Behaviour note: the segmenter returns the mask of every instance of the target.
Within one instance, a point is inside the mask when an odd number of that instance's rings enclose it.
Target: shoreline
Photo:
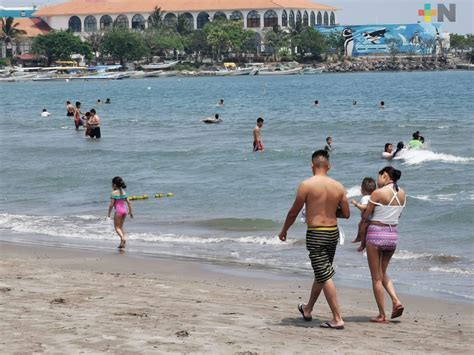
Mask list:
[[[319,324],[330,319],[329,309],[322,294],[316,305],[312,322],[304,322],[296,308],[298,302],[306,302],[312,278],[288,277],[266,271],[191,261],[139,257],[113,250],[109,252],[25,245],[0,242],[1,267],[0,303],[4,316],[0,322],[0,352],[5,353],[42,351],[47,352],[127,352],[258,353],[314,353],[313,345],[341,353],[389,352],[471,353],[474,349],[470,341],[474,333],[472,307],[463,304],[406,295],[401,297],[406,308],[405,315],[387,325],[371,324],[367,320],[377,312],[371,290],[345,287],[338,287],[339,301],[346,324],[345,331],[335,331],[319,328]]]

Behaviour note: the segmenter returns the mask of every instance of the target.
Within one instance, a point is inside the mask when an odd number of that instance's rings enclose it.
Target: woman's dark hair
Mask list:
[[[397,143],[397,147],[393,155],[392,156],[393,159],[404,147],[404,143],[401,141]]]
[[[393,144],[391,143],[386,143],[384,148],[384,152],[387,152],[388,147]]]
[[[392,181],[397,192],[399,189],[397,183],[397,181],[401,178],[401,174],[402,174],[400,170],[396,169],[391,166],[386,166],[386,167],[379,171],[379,175],[384,175],[382,174],[387,173]]]
[[[414,140],[418,140],[420,136],[420,132],[419,131],[415,131],[417,132],[414,132],[412,136]]]
[[[91,114],[96,114],[96,110],[92,108],[90,111]]]
[[[117,176],[112,179],[112,184],[113,184],[119,188],[121,189],[125,189],[126,187],[126,185],[122,178],[118,176]]]

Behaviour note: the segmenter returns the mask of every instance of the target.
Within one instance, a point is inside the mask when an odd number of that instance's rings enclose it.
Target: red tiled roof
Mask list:
[[[17,19],[14,19],[14,24],[16,23],[20,24],[15,28],[22,30],[26,32],[26,37],[35,37],[39,35],[43,35],[49,33],[51,29],[42,19],[38,18],[21,18]]]
[[[319,4],[309,0],[71,0],[64,3],[43,7],[36,12],[35,16],[81,15],[98,14],[144,13],[152,12],[156,5],[166,12],[206,11],[231,10],[275,9],[296,9],[337,11],[337,8],[331,6]]]

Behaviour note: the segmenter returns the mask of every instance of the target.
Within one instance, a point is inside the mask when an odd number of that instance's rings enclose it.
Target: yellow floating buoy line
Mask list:
[[[130,196],[129,195],[129,200],[144,200],[149,199],[149,196],[145,194],[144,195]],[[154,195],[156,197],[154,198],[172,197],[175,195],[171,192],[166,194],[162,193],[158,193]]]

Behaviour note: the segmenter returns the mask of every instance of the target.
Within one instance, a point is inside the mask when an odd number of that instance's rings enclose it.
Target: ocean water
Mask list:
[[[136,219],[127,219],[125,227],[128,234],[127,252],[152,256],[185,257],[212,262],[251,265],[288,274],[313,275],[304,243],[305,225],[299,220],[290,231],[288,242],[282,243],[276,237],[291,205],[299,182],[310,176],[311,152],[324,146],[325,137],[329,135],[334,139],[331,176],[342,182],[351,198],[360,198],[358,186],[364,176],[375,176],[388,163],[380,158],[385,142],[408,141],[414,131],[419,130],[427,141],[427,150],[405,153],[391,163],[402,171],[401,184],[409,196],[399,227],[399,246],[389,269],[398,291],[474,303],[473,209],[474,191],[473,181],[474,161],[473,143],[474,123],[472,87],[474,72],[456,72],[369,73],[274,77],[167,78],[102,82],[9,83],[0,85],[0,240],[63,246],[113,249],[119,244],[111,222],[105,220],[113,176],[120,175],[127,182],[129,195],[149,194],[150,199],[132,202]],[[341,284],[370,288],[370,277],[366,260],[349,241],[355,236],[360,214],[353,208],[351,220],[340,222],[346,236],[346,244],[339,247],[336,256],[336,281]],[[102,140],[85,140],[83,131],[75,132],[72,120],[65,116],[65,100],[82,101],[84,110],[95,107],[102,120]],[[266,119],[261,136],[267,151],[257,154],[252,152],[252,130],[259,115]],[[218,125],[204,125],[201,120],[218,112],[224,121]],[[95,105],[96,99],[112,98],[112,105]],[[153,194],[173,192],[175,197],[155,199]],[[48,118],[39,117],[43,107],[53,114]],[[219,99],[225,99],[225,108],[215,106]],[[386,110],[377,109],[381,100],[386,102]],[[311,105],[317,98],[321,107]]]

